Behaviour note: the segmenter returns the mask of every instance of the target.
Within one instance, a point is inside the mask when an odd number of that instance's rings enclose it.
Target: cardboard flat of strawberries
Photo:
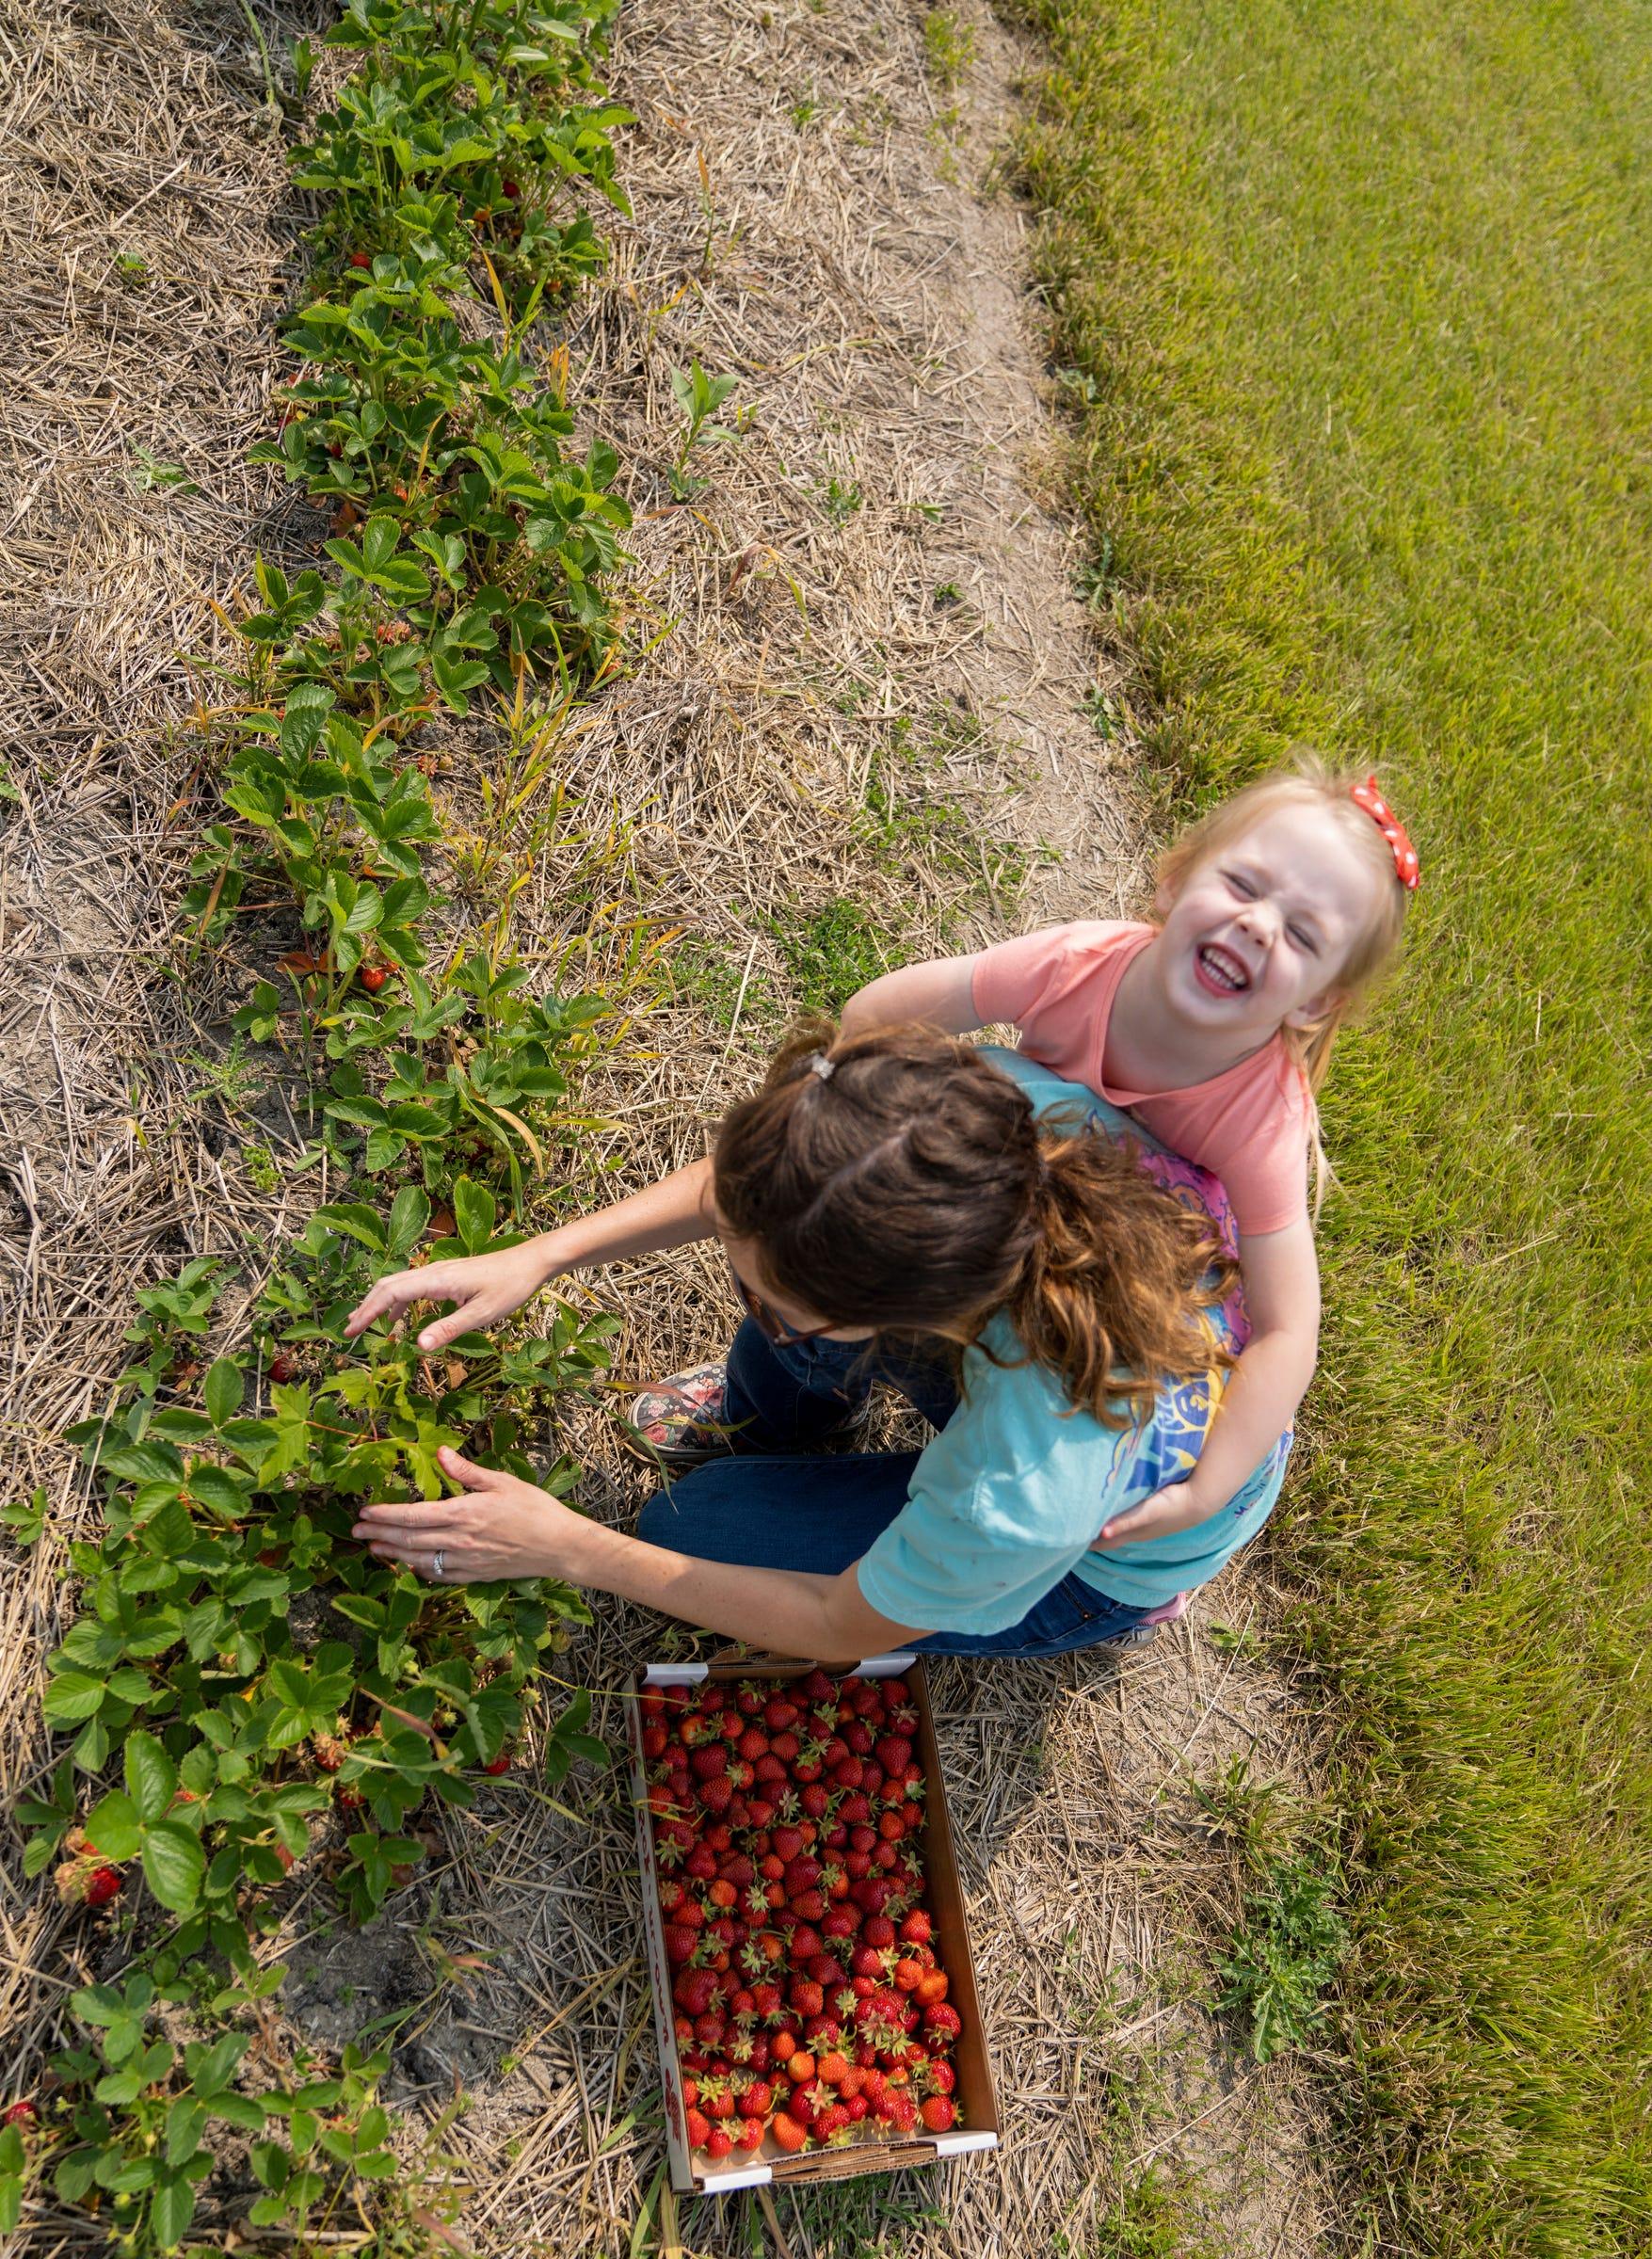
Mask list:
[[[999,2124],[922,1662],[900,1653],[824,1673],[852,1706],[863,1681],[904,1681],[910,1749],[906,1783],[883,1777],[874,1754],[842,1748],[853,1719],[827,1729],[817,1680],[811,1706],[799,1689],[818,1666],[780,1657],[650,1665],[632,1681],[629,1711],[644,1917],[663,2081],[670,2183],[678,2194],[728,2191],[770,2181],[816,2181],[900,2169],[999,2144]],[[842,1966],[842,1980],[814,1998],[793,1942],[809,1931]],[[704,1720],[704,1696],[727,1688],[725,1716],[737,1715],[756,1758],[741,1756],[739,1739]],[[799,1735],[768,1728],[766,1705],[796,1695]],[[680,1723],[690,1707],[706,1754],[684,1750]],[[688,2037],[689,2007],[705,1995],[709,2017]],[[857,1754],[871,1770],[872,1795],[854,1783]],[[753,2095],[763,2105],[757,2117],[724,2099]],[[873,1975],[866,1928],[883,1947]],[[673,1765],[688,1794],[666,1794]],[[795,1745],[804,1734],[824,1746],[816,1757]],[[816,2068],[805,2081],[791,2067],[805,2059]],[[704,1792],[700,1775],[730,1783]],[[727,1829],[720,1851],[704,1840]],[[892,1835],[894,1863],[878,1848]]]

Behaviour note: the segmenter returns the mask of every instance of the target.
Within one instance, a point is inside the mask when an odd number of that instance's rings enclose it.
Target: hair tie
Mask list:
[[[817,1051],[807,1062],[809,1068],[817,1076],[823,1083],[829,1081],[834,1071],[835,1064],[826,1053]]]
[[[1404,828],[1385,799],[1373,773],[1366,780],[1352,787],[1350,795],[1354,802],[1374,821],[1391,848],[1398,881],[1407,891],[1416,892],[1420,883],[1419,858],[1417,851]]]

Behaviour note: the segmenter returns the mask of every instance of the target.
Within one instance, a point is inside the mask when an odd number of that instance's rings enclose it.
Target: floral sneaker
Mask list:
[[[668,1377],[633,1398],[629,1418],[638,1439],[652,1454],[672,1466],[694,1466],[714,1457],[759,1450],[762,1447],[742,1441],[739,1428],[726,1420],[726,1367],[721,1361]],[[864,1441],[871,1424],[870,1402],[818,1440],[824,1450],[856,1449]]]

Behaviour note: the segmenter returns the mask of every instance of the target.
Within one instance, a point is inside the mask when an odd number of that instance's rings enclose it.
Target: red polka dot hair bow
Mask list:
[[[1351,797],[1374,822],[1391,847],[1398,881],[1408,891],[1415,891],[1420,884],[1419,858],[1410,838],[1381,793],[1374,774],[1352,788]]]

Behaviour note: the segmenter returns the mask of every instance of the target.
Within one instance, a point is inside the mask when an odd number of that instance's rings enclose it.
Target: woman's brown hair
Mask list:
[[[1147,1409],[1162,1380],[1202,1374],[1228,1362],[1197,1322],[1197,1308],[1225,1293],[1231,1277],[1212,1227],[1154,1186],[1126,1149],[1092,1125],[1064,1135],[1041,1132],[1026,1093],[975,1047],[924,1028],[887,1029],[847,1037],[824,1025],[801,1033],[776,1056],[762,1088],[726,1115],[714,1147],[714,1198],[727,1229],[760,1245],[767,1281],[829,1324],[972,1344],[994,1313],[1004,1311],[1030,1357],[1057,1374],[1073,1403],[1114,1428]]]

